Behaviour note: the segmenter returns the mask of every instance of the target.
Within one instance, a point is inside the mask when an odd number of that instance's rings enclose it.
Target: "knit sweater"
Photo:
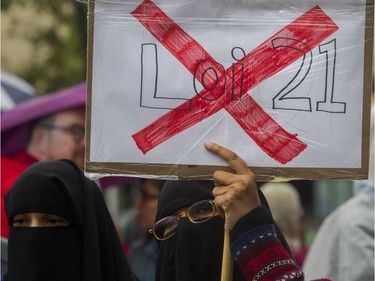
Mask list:
[[[296,281],[304,281],[304,274],[299,266],[297,266],[293,259],[282,245],[277,237],[274,225],[272,223],[272,216],[265,208],[259,207],[241,219],[237,223],[231,233],[231,252],[234,259],[241,267],[247,280],[256,281],[287,281],[291,280]],[[324,278],[315,280],[316,281],[330,281]]]

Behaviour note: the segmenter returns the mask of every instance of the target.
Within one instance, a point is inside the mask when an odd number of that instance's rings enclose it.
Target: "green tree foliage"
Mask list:
[[[39,24],[35,30],[22,33],[27,27],[16,21],[12,22],[12,34],[22,34],[24,40],[29,43],[32,49],[33,57],[20,68],[16,70],[12,70],[13,73],[21,77],[34,86],[39,94],[44,94],[72,86],[86,79],[86,51],[87,3],[79,2],[75,0],[59,0],[55,1],[33,0],[2,0],[1,3],[2,14],[17,6],[17,9],[31,9],[30,17],[33,17],[32,21],[36,22],[44,17],[49,17],[45,24]],[[3,69],[7,65],[3,63]]]

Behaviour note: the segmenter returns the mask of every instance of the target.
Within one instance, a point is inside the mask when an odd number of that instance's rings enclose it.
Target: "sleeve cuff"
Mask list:
[[[245,233],[231,244],[231,252],[236,261],[242,256],[245,252],[261,243],[265,240],[276,239],[278,242],[274,225],[270,224],[262,225],[251,230]]]
[[[235,225],[231,231],[230,236],[231,244],[244,234],[252,230],[253,229],[263,225],[268,225],[273,224],[272,216],[270,212],[264,207],[263,206],[259,206],[240,219]]]

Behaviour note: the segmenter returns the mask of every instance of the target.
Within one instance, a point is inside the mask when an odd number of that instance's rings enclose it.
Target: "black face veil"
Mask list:
[[[54,214],[68,219],[73,223],[68,227],[39,227],[35,228],[11,227],[9,236],[8,249],[9,271],[4,280],[16,281],[21,280],[40,281],[44,280],[97,281],[107,280],[111,281],[124,280],[134,280],[123,252],[121,244],[100,190],[94,182],[85,177],[83,173],[73,162],[66,160],[42,161],[31,166],[22,173],[12,187],[6,197],[6,211],[10,224],[14,216],[18,214],[34,212]]]
[[[195,280],[216,281],[220,280],[223,247],[224,227],[224,221],[220,216],[216,216],[211,219],[203,223],[195,224],[190,223],[187,218],[182,218],[179,222],[176,234],[170,238],[160,243],[160,252],[156,272],[156,281],[188,281]],[[212,190],[214,186],[212,181],[180,180],[182,181],[167,181],[163,189],[159,199],[157,216],[156,221],[162,218],[172,214],[180,209],[187,207],[201,200],[213,199]],[[246,280],[239,268],[235,263],[234,268],[234,281],[242,280]]]
[[[195,280],[216,281],[220,280],[223,247],[224,227],[224,221],[220,216],[216,216],[209,220],[200,224],[193,224],[189,222],[187,218],[181,218],[175,235],[168,239],[160,242],[160,252],[157,265],[156,274],[156,281],[188,281]],[[156,221],[160,219],[173,214],[180,209],[185,208],[201,200],[213,199],[212,190],[214,186],[213,181],[182,180],[177,181],[167,181],[161,193],[158,204],[158,209]],[[246,280],[241,270],[235,262],[233,270],[233,281],[239,281]],[[283,236],[276,226],[279,237],[285,248],[289,249]],[[264,196],[260,193],[261,203],[268,209],[268,205]]]

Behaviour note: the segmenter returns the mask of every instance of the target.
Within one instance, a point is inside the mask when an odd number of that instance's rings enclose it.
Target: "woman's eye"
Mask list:
[[[26,219],[22,218],[14,218],[13,221],[13,226],[25,226],[27,222]]]
[[[14,216],[12,222],[13,227],[63,227],[71,225],[71,221],[62,217],[45,213],[28,213],[26,214],[22,214]]]
[[[54,217],[50,217],[46,218],[46,225],[49,226],[66,226],[70,225],[70,221],[66,219],[61,217],[53,216]]]

